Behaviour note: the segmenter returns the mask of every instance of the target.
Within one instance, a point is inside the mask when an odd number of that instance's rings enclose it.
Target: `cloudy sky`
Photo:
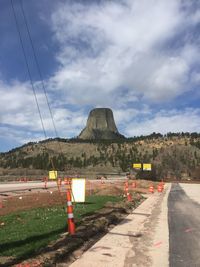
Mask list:
[[[97,107],[107,107],[112,108],[119,131],[126,136],[146,135],[155,132],[165,133],[170,132],[200,132],[200,5],[200,1],[173,0],[52,0],[22,0],[23,6],[42,76],[58,135],[65,138],[77,136],[86,123],[88,114],[91,109]],[[41,123],[23,54],[10,0],[0,0],[0,95],[1,99],[0,112],[0,151],[6,151],[30,141],[35,141],[44,139]],[[20,3],[21,0],[12,0],[15,10],[28,63],[47,137],[55,137],[55,133],[40,77],[34,58],[27,32]]]

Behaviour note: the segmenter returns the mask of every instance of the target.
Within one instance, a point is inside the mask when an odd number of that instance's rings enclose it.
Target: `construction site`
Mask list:
[[[80,257],[83,252],[88,249],[117,225],[121,223],[127,218],[128,214],[132,214],[137,207],[151,194],[162,194],[164,187],[164,183],[159,183],[143,181],[129,180],[125,178],[98,180],[73,179],[69,178],[54,181],[30,182],[22,182],[6,184],[2,186],[0,194],[1,196],[0,222],[1,242],[0,266],[58,266],[64,262],[65,266],[69,266]],[[73,189],[73,180],[82,180],[85,184],[84,199],[80,202],[71,199],[77,194]],[[136,228],[134,231],[135,238],[140,238],[140,234]],[[71,203],[71,208],[67,205]]]
[[[1,97],[0,114],[0,267],[200,267],[200,137],[199,110],[200,65],[198,60],[200,55],[200,1],[123,0],[119,1],[93,0],[64,0],[49,1],[1,0],[0,9],[0,93]]]

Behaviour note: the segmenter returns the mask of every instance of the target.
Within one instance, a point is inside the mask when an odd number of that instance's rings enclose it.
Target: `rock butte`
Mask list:
[[[88,118],[86,127],[83,129],[78,137],[80,139],[116,139],[125,138],[124,136],[119,133],[115,123],[113,113],[111,109],[107,108],[96,108],[92,110],[91,110]]]

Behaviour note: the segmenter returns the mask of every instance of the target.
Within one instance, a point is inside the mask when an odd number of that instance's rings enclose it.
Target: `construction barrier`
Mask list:
[[[129,185],[127,180],[125,183],[125,187],[128,187]]]
[[[64,184],[68,186],[72,185],[71,184],[71,178],[64,178]]]
[[[136,182],[133,182],[132,184],[132,188],[136,188],[137,184],[136,186]]]
[[[149,191],[150,193],[154,193],[154,188],[152,184],[150,187],[149,185]]]
[[[71,198],[71,192],[68,188],[67,190],[67,207],[68,223],[68,230],[69,234],[73,235],[74,233],[75,235],[75,225],[74,221],[73,208]]]
[[[157,188],[157,190],[160,194],[163,190],[163,189],[162,185],[158,185]]]
[[[129,192],[128,185],[128,181],[126,181],[125,184],[124,188],[126,197],[127,197],[127,201],[132,201],[132,197],[130,193]]]
[[[132,197],[130,193],[128,192],[126,192],[127,199],[128,201],[132,201]]]

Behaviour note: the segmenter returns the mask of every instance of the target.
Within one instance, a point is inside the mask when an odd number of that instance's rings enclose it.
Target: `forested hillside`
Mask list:
[[[100,140],[96,141],[71,139],[51,139],[35,143],[29,143],[21,147],[17,148],[5,153],[0,153],[0,166],[2,173],[6,173],[6,170],[15,169],[40,170],[49,170],[53,168],[62,171],[69,172],[75,170],[80,171],[88,171],[108,173],[111,172],[131,172],[139,177],[157,179],[165,178],[182,179],[200,179],[200,134],[194,133],[170,133],[164,136],[154,133],[148,136],[143,136],[121,140]],[[135,173],[132,169],[132,163],[153,163],[153,169],[150,176],[143,172]]]

